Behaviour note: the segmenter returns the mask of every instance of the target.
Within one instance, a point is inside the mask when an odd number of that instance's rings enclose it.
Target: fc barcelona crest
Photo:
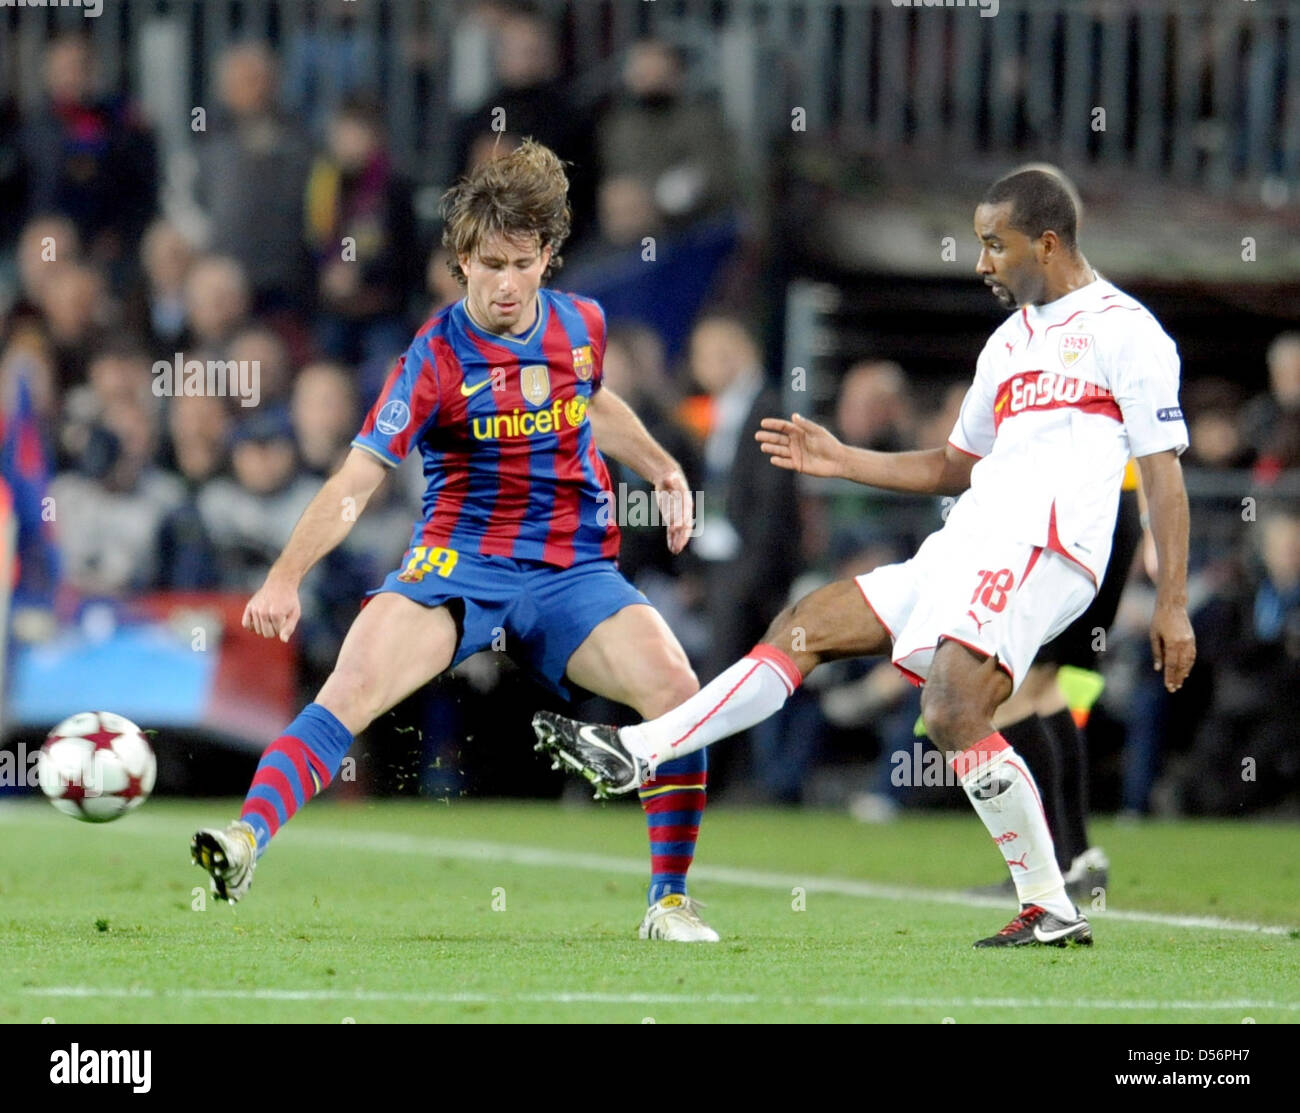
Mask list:
[[[550,388],[548,366],[544,364],[523,366],[520,370],[521,391],[525,399],[534,406],[541,406],[549,400]]]
[[[594,371],[594,358],[590,344],[572,349],[573,370],[577,380],[585,382],[592,378]]]
[[[1058,353],[1062,365],[1067,368],[1073,366],[1087,354],[1091,347],[1093,338],[1090,334],[1081,332],[1063,333],[1058,343]]]

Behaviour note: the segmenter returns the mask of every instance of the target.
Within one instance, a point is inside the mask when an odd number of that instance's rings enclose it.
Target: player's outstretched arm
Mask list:
[[[389,469],[367,452],[353,448],[338,471],[326,482],[304,511],[283,551],[268,573],[265,582],[248,603],[243,614],[242,625],[264,637],[278,637],[287,643],[301,615],[297,588],[310,568],[343,540]]]
[[[680,465],[651,435],[631,408],[606,386],[593,395],[588,410],[597,447],[604,454],[627,466],[653,485],[658,500],[660,512],[667,524],[667,538],[670,551],[676,554],[682,551],[691,535],[694,513],[692,494]]]
[[[1177,452],[1169,450],[1138,458],[1138,462],[1157,558],[1157,598],[1150,634],[1155,670],[1164,672],[1165,687],[1171,692],[1179,690],[1191,669],[1196,655],[1195,639],[1187,611],[1186,577],[1189,530],[1189,506]]]
[[[813,476],[846,478],[863,484],[901,492],[931,494],[958,494],[970,486],[970,472],[976,460],[950,446],[940,449],[900,452],[880,452],[846,446],[824,427],[796,413],[791,419],[765,418],[754,436],[775,466]]]

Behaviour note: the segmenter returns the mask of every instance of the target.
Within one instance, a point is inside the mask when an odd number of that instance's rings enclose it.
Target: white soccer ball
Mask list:
[[[82,712],[66,719],[51,730],[38,756],[37,775],[41,789],[57,809],[82,821],[105,822],[115,819],[140,806],[153,789],[156,777],[155,753],[138,726],[126,718],[109,712]]]

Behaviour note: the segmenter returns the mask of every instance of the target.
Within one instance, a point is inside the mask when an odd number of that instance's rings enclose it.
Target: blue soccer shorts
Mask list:
[[[570,657],[597,625],[630,604],[648,604],[647,598],[624,577],[612,560],[594,558],[564,569],[537,561],[474,554],[450,549],[420,546],[407,551],[400,568],[390,573],[369,596],[392,591],[430,608],[460,599],[464,606],[463,632],[451,667],[482,650],[502,647],[515,661],[528,668],[552,690],[569,700],[585,694],[569,683],[564,674]]]

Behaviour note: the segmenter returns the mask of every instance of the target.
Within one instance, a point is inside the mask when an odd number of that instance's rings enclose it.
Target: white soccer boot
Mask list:
[[[191,842],[191,852],[194,863],[209,871],[211,878],[211,888],[217,898],[234,903],[241,899],[250,888],[257,857],[256,835],[251,825],[239,819],[223,829],[203,829],[195,833]]]
[[[639,938],[684,942],[720,942],[719,934],[703,921],[697,910],[701,905],[689,896],[674,893],[667,895],[649,907],[639,929]]]

